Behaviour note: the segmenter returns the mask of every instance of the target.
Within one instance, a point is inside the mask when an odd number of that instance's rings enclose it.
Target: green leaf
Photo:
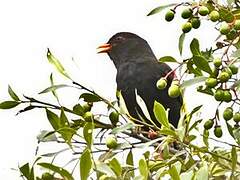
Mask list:
[[[19,115],[19,114],[33,109],[37,107],[35,106],[30,105],[28,106],[23,109],[19,110],[17,114],[15,115]]]
[[[120,163],[119,162],[116,158],[113,158],[109,163],[109,165],[113,171],[114,171],[117,176],[121,176],[122,172],[122,168]]]
[[[195,38],[191,41],[190,45],[190,49],[191,51],[194,56],[201,56],[200,48],[199,45],[199,41]]]
[[[160,133],[160,134],[169,136],[168,135],[170,136],[177,137],[177,135],[175,131],[169,128],[165,128],[164,127],[159,131]]]
[[[180,55],[182,55],[183,48],[183,44],[185,39],[185,33],[182,33],[179,38],[178,48],[179,50]]]
[[[73,176],[66,170],[64,168],[56,166],[52,164],[48,163],[38,163],[38,165],[42,167],[50,170],[54,172],[59,174],[63,179],[68,180],[74,180]]]
[[[60,119],[60,127],[69,126],[69,122],[67,117],[63,108],[61,108]]]
[[[209,136],[209,131],[204,129],[203,134],[203,141],[204,143],[208,148],[209,144],[208,140]]]
[[[212,71],[207,60],[202,56],[194,55],[193,57],[193,61],[196,66],[200,69],[210,74],[212,74]]]
[[[171,56],[164,56],[160,58],[159,61],[162,62],[177,62],[177,60]]]
[[[60,128],[56,131],[60,134],[61,134],[62,138],[64,139],[67,144],[71,146],[71,140],[74,134],[76,134],[76,130],[72,128],[68,127],[62,127],[64,128]]]
[[[80,158],[80,172],[81,180],[87,180],[89,176],[90,170],[91,172],[92,165],[92,161],[90,151],[87,147],[83,152]]]
[[[61,85],[53,85],[47,88],[40,92],[38,93],[41,94],[48,93],[49,92],[53,92],[58,89],[66,87],[70,87],[70,86],[63,84],[59,84]]]
[[[187,63],[187,68],[189,72],[190,75],[192,73],[196,76],[202,76],[202,74],[201,70],[197,69],[199,68],[194,68],[193,65],[194,65],[193,60],[189,60]]]
[[[92,141],[92,135],[94,127],[94,124],[91,122],[87,122],[84,127],[83,130],[83,134],[86,142],[89,148],[91,149]]]
[[[148,178],[149,170],[146,162],[145,159],[140,159],[139,162],[139,170],[140,174],[144,177],[144,180],[147,180]]]
[[[130,150],[127,156],[126,160],[126,164],[132,167],[133,169],[134,167],[133,155],[132,150]],[[134,177],[134,171],[131,171],[127,174],[131,177]]]
[[[20,104],[20,102],[14,101],[5,101],[1,103],[0,104],[0,109],[10,109],[15,107]]]
[[[130,122],[131,123],[128,123],[122,126],[114,128],[111,133],[113,134],[117,134],[122,132],[133,128],[134,127],[136,126],[134,124]]]
[[[112,177],[116,177],[115,173],[113,171],[107,164],[100,162],[98,163],[96,163],[96,170],[105,174],[108,176]]]
[[[60,126],[60,120],[58,116],[54,113],[47,109],[46,110],[47,117],[54,130],[58,130]]]
[[[171,7],[177,5],[176,3],[171,3],[173,4],[169,4],[157,7],[158,8],[155,8],[149,13],[146,15],[148,16],[158,13],[159,13],[166,8]]]
[[[218,11],[220,15],[220,17],[222,21],[227,21],[225,22],[230,23],[234,20],[234,16],[232,12],[230,11],[232,10],[226,9],[228,8],[221,7]]]
[[[180,180],[180,177],[176,168],[175,165],[171,165],[173,166],[168,170],[169,174],[170,175],[172,179],[176,180]]]
[[[19,169],[21,173],[24,177],[26,177],[27,180],[34,180],[34,173],[33,168],[30,169],[29,163],[24,164],[23,166],[19,167]]]
[[[83,116],[85,112],[83,108],[80,104],[76,104],[73,108],[73,112],[78,115]]]
[[[233,175],[236,169],[237,161],[237,154],[236,147],[234,146],[232,146],[231,154],[232,164],[232,173]]]
[[[57,100],[59,102],[59,100],[58,96],[56,92],[57,91],[53,89],[52,91],[51,91],[53,95]],[[53,74],[51,72],[50,76],[50,80],[51,86],[54,86]],[[61,103],[59,103],[59,104],[60,104]]]
[[[20,101],[19,97],[18,97],[9,84],[8,88],[8,92],[10,96],[11,96],[13,100],[18,101]]]
[[[185,88],[192,85],[193,85],[204,81],[208,78],[203,76],[197,76],[199,77],[195,77],[192,79],[184,81],[183,82],[180,86],[181,88]]]
[[[50,133],[50,131],[42,130],[37,136],[38,141],[41,142],[46,142],[57,141],[57,138],[55,134],[54,135],[55,131],[51,131]]]
[[[80,95],[80,99],[83,98],[85,102],[97,102],[102,100],[100,97],[94,94],[88,93],[84,93]]]
[[[168,128],[170,128],[170,126],[166,113],[166,111],[162,104],[161,104],[156,101],[154,103],[154,110],[153,108],[154,114],[156,118],[159,122],[160,124]]]
[[[69,79],[71,79],[70,76],[69,76],[60,62],[57,58],[53,56],[49,49],[47,51],[47,57],[49,62],[54,65],[54,66],[60,74],[61,74]]]
[[[198,171],[196,173],[196,180],[200,180],[209,179],[208,174],[209,172],[207,162],[203,162],[202,168],[201,166]]]

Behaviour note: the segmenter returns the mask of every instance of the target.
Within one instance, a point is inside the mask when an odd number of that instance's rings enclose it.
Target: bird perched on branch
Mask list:
[[[180,111],[182,104],[182,98],[180,94],[178,97],[173,98],[169,96],[168,90],[175,76],[175,72],[165,63],[159,62],[152,51],[148,43],[143,39],[137,35],[129,32],[120,32],[111,37],[107,43],[102,45],[98,47],[98,53],[107,53],[113,62],[117,70],[117,75],[116,79],[117,83],[117,88],[121,93],[122,95],[129,113],[131,116],[137,119],[141,119],[143,117],[147,123],[151,124],[151,121],[144,116],[144,114],[138,104],[136,100],[136,91],[139,96],[143,99],[146,105],[152,121],[159,127],[161,126],[154,115],[153,108],[155,100],[163,105],[165,109],[169,109],[169,114],[168,118],[171,124],[177,127],[180,116]],[[167,87],[161,90],[157,88],[156,84],[159,79],[165,77],[166,77]]]

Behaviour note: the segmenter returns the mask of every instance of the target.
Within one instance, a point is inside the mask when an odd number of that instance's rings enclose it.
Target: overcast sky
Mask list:
[[[114,0],[90,0],[86,1],[74,0],[8,0],[0,2],[0,20],[1,24],[0,33],[0,101],[8,100],[7,87],[9,83],[19,95],[23,94],[40,98],[37,93],[49,86],[49,74],[54,71],[54,75],[59,83],[69,82],[59,76],[48,62],[46,58],[46,51],[48,47],[55,56],[59,58],[69,73],[75,80],[92,88],[110,100],[115,98],[115,69],[111,61],[106,55],[100,54],[96,54],[96,47],[101,44],[106,42],[114,34],[121,31],[129,31],[137,34],[147,40],[158,58],[168,54],[181,60],[178,51],[178,38],[181,33],[181,25],[184,21],[179,19],[169,24],[163,20],[163,16],[159,15],[148,17],[146,15],[150,10],[159,5],[169,3],[175,1],[163,0]],[[16,110],[0,111],[1,130],[0,131],[1,142],[0,155],[0,179],[18,179],[18,174],[9,168],[17,168],[18,163],[22,165],[24,163],[33,160],[34,155],[37,143],[36,136],[40,130],[47,129],[51,129],[43,110],[36,110],[16,117],[17,108]],[[213,29],[209,30],[210,25],[203,22],[200,30],[191,32],[187,37],[185,45],[187,50],[190,40],[194,37],[200,37],[200,42],[203,47],[208,47],[214,40],[217,36],[217,32]],[[63,101],[67,106],[77,102],[76,93],[65,93],[69,91],[62,90],[59,93],[63,95]],[[204,100],[204,96],[191,94],[189,104],[191,110],[194,105],[201,104]],[[47,96],[44,100],[52,100],[51,96]],[[187,56],[189,51],[185,51],[184,56]]]

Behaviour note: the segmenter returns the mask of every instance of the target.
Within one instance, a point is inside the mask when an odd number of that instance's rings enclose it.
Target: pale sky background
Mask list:
[[[180,59],[177,47],[178,38],[181,33],[180,25],[184,22],[181,18],[170,23],[165,22],[162,14],[155,15],[150,17],[145,16],[149,11],[159,5],[179,1],[161,0],[90,0],[86,1],[74,0],[9,0],[0,2],[0,101],[9,100],[7,89],[8,83],[20,95],[24,94],[46,100],[54,101],[51,96],[42,97],[37,95],[38,92],[49,86],[49,76],[52,71],[59,83],[66,82],[64,78],[60,77],[48,62],[46,56],[46,51],[49,47],[53,54],[60,59],[68,72],[75,80],[92,88],[106,98],[114,100],[116,87],[115,80],[116,71],[110,59],[105,55],[96,54],[96,47],[101,44],[106,42],[114,34],[121,31],[129,31],[139,35],[147,40],[155,53],[157,57],[169,55]],[[17,168],[18,163],[21,164],[34,160],[34,155],[37,144],[36,136],[40,130],[51,128],[46,118],[43,110],[35,110],[15,117],[17,109],[12,110],[0,110],[0,116],[1,126],[0,135],[1,139],[0,158],[0,179],[10,180],[19,179],[19,174],[9,168]],[[189,44],[193,37],[199,37],[200,42],[203,47],[209,47],[218,35],[212,24],[202,22],[200,29],[187,34],[185,49],[188,48]],[[190,109],[203,103],[209,105],[204,108],[204,117],[212,117],[207,111],[212,109],[211,100],[202,95],[191,92],[187,98]],[[58,92],[63,96],[63,102],[67,105],[72,105],[77,102],[77,93],[64,89]],[[76,64],[70,59],[74,58]],[[188,50],[183,56],[187,56]],[[208,27],[212,26],[212,30]]]

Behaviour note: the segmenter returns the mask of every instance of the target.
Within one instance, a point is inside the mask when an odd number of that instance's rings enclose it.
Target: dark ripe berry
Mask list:
[[[193,17],[191,20],[192,28],[197,29],[200,27],[201,23],[200,19],[197,17]]]
[[[115,111],[114,111],[110,113],[109,118],[112,124],[115,125],[118,123],[119,119],[119,114]]]
[[[168,95],[172,98],[177,98],[180,94],[180,87],[178,85],[174,85],[174,84],[170,86],[168,90]]]
[[[224,83],[222,82],[227,82],[229,80],[230,76],[228,72],[223,71],[223,72],[220,73],[218,78],[220,81],[220,82]]]
[[[106,140],[106,146],[110,149],[115,149],[117,146],[118,145],[116,137],[112,135],[111,135],[107,137]]]
[[[234,23],[234,29],[236,30],[240,30],[240,20],[238,18]]]
[[[192,15],[192,9],[190,8],[186,8],[182,11],[181,16],[183,19],[187,19],[191,17]]]
[[[233,109],[231,107],[227,107],[224,111],[223,114],[223,118],[227,121],[233,118]]]
[[[211,13],[209,15],[210,20],[214,22],[218,21],[220,17],[220,13],[219,15],[218,11],[215,10],[211,11]]]
[[[232,100],[232,95],[229,90],[224,90],[223,97],[223,101],[227,102],[231,102]]]
[[[219,138],[222,137],[222,133],[223,135],[222,130],[220,126],[215,126],[214,133],[215,136]]]
[[[233,115],[233,120],[237,123],[239,123],[240,121],[240,113],[238,112]]]
[[[47,172],[45,173],[43,173],[41,179],[42,180],[54,180],[54,176],[51,174]]]
[[[217,89],[215,92],[214,97],[216,101],[223,101],[224,91],[221,89]]]
[[[209,14],[209,9],[205,6],[201,6],[200,8],[199,6],[198,13],[202,16],[207,16],[205,15]]]
[[[228,40],[232,40],[236,38],[238,35],[236,30],[234,29],[232,29],[226,36],[226,37]]]
[[[238,67],[234,66],[236,65],[231,64],[229,67],[230,71],[231,69],[232,74],[237,74],[238,72]]]
[[[156,85],[158,89],[160,89],[161,90],[166,88],[167,84],[167,83],[166,79],[162,78],[158,80]]]
[[[204,129],[208,130],[212,128],[214,124],[214,121],[211,119],[207,120],[204,124]]]
[[[218,84],[217,79],[213,78],[209,77],[211,78],[206,79],[205,83],[207,87],[212,88],[214,88],[217,84],[217,82]]]
[[[185,33],[191,32],[190,31],[192,28],[192,24],[189,22],[187,22],[182,25],[182,31]]]
[[[175,12],[172,10],[171,10],[167,11],[167,13],[165,15],[165,20],[169,22],[173,20],[175,15]]]
[[[93,118],[93,116],[92,112],[88,111],[86,112],[85,113],[83,117],[84,118],[86,122],[92,122]]]
[[[220,33],[223,35],[227,35],[230,31],[231,28],[230,27],[228,24],[229,23],[223,22],[220,27]]]
[[[222,65],[222,61],[221,58],[215,58],[213,61],[215,67],[220,67]]]

